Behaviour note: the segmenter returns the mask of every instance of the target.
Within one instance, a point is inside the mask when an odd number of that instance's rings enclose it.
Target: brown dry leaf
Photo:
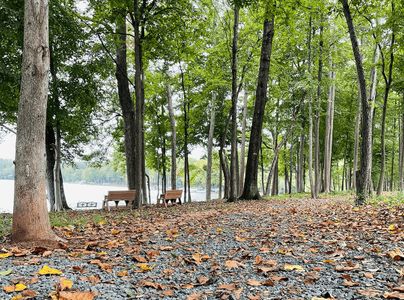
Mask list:
[[[25,290],[23,291],[22,291],[21,295],[27,299],[33,298],[37,296],[37,293],[35,291],[31,290]]]
[[[394,292],[385,292],[383,296],[384,298],[389,299],[395,299],[404,300],[404,293],[403,293],[396,291]]]
[[[144,287],[150,287],[156,289],[163,290],[164,288],[163,284],[162,286],[161,284],[146,280],[142,280],[136,285]]]
[[[205,276],[199,276],[198,279],[197,278],[199,284],[203,285],[207,283],[208,281],[209,283],[209,278]]]
[[[247,285],[254,286],[261,286],[262,284],[263,283],[259,281],[254,279],[248,279],[247,281]]]
[[[196,264],[198,264],[202,263],[202,255],[199,253],[194,253],[192,256],[192,257],[194,260]]]
[[[392,289],[395,291],[398,291],[404,293],[404,285],[399,286]]]
[[[118,277],[123,277],[128,276],[128,271],[127,270],[124,270],[117,272],[117,274]]]
[[[369,279],[373,279],[374,278],[373,274],[369,272],[365,272],[364,274],[364,278],[365,277]]]
[[[254,264],[257,265],[261,264],[263,262],[263,258],[259,255],[255,257]]]
[[[236,236],[235,239],[236,241],[241,242],[245,242],[246,240],[246,239],[239,236]]]
[[[190,295],[187,297],[187,300],[201,300],[202,298],[202,294],[200,293],[194,293]]]
[[[142,263],[146,263],[148,262],[144,256],[136,255],[134,255],[133,258],[136,262]]]
[[[243,264],[237,261],[233,260],[227,260],[225,263],[225,267],[229,269],[238,268],[238,267],[243,266]]]
[[[364,296],[371,297],[376,297],[380,296],[380,291],[372,289],[367,289],[365,290],[358,290],[358,293]]]
[[[170,297],[174,296],[174,291],[172,290],[164,290],[162,294],[165,296]]]
[[[190,289],[194,288],[194,285],[189,283],[187,284],[181,285],[181,288],[186,289]]]
[[[61,291],[59,294],[59,296],[58,300],[92,300],[95,298],[95,294],[92,292],[86,292],[74,291],[70,292],[65,291]]]
[[[388,252],[388,256],[395,261],[397,261],[404,260],[404,255],[402,251],[398,248],[395,249]]]
[[[87,280],[94,285],[95,284],[99,283],[100,282],[101,282],[100,276],[98,275],[91,275],[87,277]]]
[[[360,265],[359,264],[355,264],[353,265],[337,265],[335,268],[336,271],[340,272],[351,271],[360,269]]]
[[[170,246],[161,246],[159,249],[162,251],[170,251],[174,249],[174,247]]]
[[[111,234],[113,235],[117,235],[122,231],[115,229],[111,229]]]
[[[243,290],[243,288],[238,288],[240,289],[235,290],[233,293],[235,299],[237,300],[241,299],[241,295]]]
[[[349,280],[344,280],[342,284],[344,286],[351,287],[355,286],[359,286],[359,283],[354,282]]]
[[[283,281],[287,281],[288,279],[287,277],[281,276],[271,276],[271,278],[270,276],[271,280],[278,282]]]
[[[237,289],[236,284],[232,283],[230,284],[222,284],[218,286],[218,289],[233,291]]]
[[[275,284],[275,282],[273,280],[269,279],[265,280],[262,284],[264,286],[274,286]]]

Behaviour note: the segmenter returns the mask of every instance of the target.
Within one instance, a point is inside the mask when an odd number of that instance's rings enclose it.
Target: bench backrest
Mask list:
[[[108,200],[134,200],[136,196],[136,191],[134,190],[129,190],[125,191],[109,191],[108,194]]]
[[[165,194],[165,199],[174,199],[181,198],[182,194],[182,190],[167,190]]]

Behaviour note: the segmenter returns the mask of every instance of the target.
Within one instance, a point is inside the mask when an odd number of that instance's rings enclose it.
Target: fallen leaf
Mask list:
[[[22,291],[26,289],[28,287],[21,283],[18,283],[18,284],[10,286],[4,286],[3,289],[6,293],[9,293]]]
[[[232,291],[237,289],[236,284],[232,283],[230,284],[222,284],[218,286],[218,289],[220,289]]]
[[[341,272],[357,270],[360,268],[359,264],[354,264],[356,265],[350,265],[352,266],[346,265],[337,265],[335,268],[336,271]]]
[[[69,289],[71,289],[73,285],[73,281],[66,278],[62,277],[59,282],[60,288],[61,291]]]
[[[6,276],[12,273],[12,269],[7,269],[9,270],[0,271],[0,276]]]
[[[151,271],[153,268],[153,266],[151,266],[145,263],[140,263],[142,264],[137,264],[137,265],[141,270],[143,272]]]
[[[263,283],[259,281],[254,279],[248,279],[247,281],[247,285],[254,286],[261,286],[262,284]]]
[[[44,265],[38,272],[38,274],[43,275],[61,275],[63,272],[59,270],[52,268],[47,265]]]
[[[402,251],[398,248],[395,249],[388,252],[389,257],[395,261],[397,261],[404,260],[404,255]]]
[[[298,272],[304,271],[304,268],[302,266],[296,265],[285,264],[284,266],[284,270],[289,271],[300,271]]]
[[[124,270],[117,272],[117,274],[118,277],[123,277],[128,276],[128,271],[127,270]]]
[[[403,293],[396,291],[394,292],[385,292],[383,296],[384,298],[389,299],[396,299],[403,300],[404,298],[404,293]]]
[[[226,268],[230,269],[237,268],[240,266],[241,266],[243,265],[239,262],[234,260],[227,260],[225,263]]]
[[[194,293],[190,295],[185,299],[190,300],[201,300],[202,296],[202,294],[200,293]]]
[[[95,298],[95,294],[92,292],[84,292],[76,291],[72,292],[62,291],[59,293],[59,297],[58,300],[92,300]]]
[[[204,285],[209,282],[209,278],[205,276],[199,276],[197,279],[199,284],[202,285]]]
[[[355,286],[359,286],[359,283],[354,282],[349,280],[344,280],[342,285],[344,286],[351,287]]]
[[[373,274],[369,272],[365,272],[364,274],[364,278],[365,277],[369,279],[373,279],[374,278]]]
[[[27,299],[33,298],[37,296],[37,293],[35,291],[31,290],[25,290],[23,291],[22,291],[21,295]]]
[[[12,254],[7,252],[8,253],[0,253],[0,259],[2,259],[12,256]]]
[[[122,231],[115,229],[111,229],[111,234],[113,235],[117,235]]]
[[[170,297],[174,296],[174,291],[172,290],[164,290],[162,294],[165,296]]]
[[[371,297],[378,297],[380,295],[380,291],[372,289],[368,289],[366,290],[358,290],[358,293],[364,296]]]
[[[138,255],[134,255],[133,258],[134,260],[140,263],[147,263],[147,261],[145,257],[143,256]]]

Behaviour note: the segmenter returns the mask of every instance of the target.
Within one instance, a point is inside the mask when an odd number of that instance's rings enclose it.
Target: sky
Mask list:
[[[15,135],[10,133],[5,133],[7,134],[3,134],[0,138],[0,158],[5,159],[10,159],[14,160],[15,156]]]

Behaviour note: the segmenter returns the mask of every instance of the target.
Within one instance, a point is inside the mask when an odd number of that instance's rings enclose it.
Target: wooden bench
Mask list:
[[[118,206],[119,201],[125,201],[127,207],[130,203],[130,207],[132,207],[134,200],[135,202],[136,195],[136,191],[134,190],[127,190],[125,191],[110,191],[107,193],[109,194],[104,197],[103,205],[103,209],[107,208],[109,212],[110,209],[109,204],[110,201],[114,201],[117,208]]]
[[[179,204],[181,205],[182,204],[181,199],[182,194],[182,190],[167,190],[165,194],[161,194],[160,197],[161,201],[162,199],[166,208],[167,206],[168,201],[171,201],[172,204],[176,203],[177,199],[179,200]]]

